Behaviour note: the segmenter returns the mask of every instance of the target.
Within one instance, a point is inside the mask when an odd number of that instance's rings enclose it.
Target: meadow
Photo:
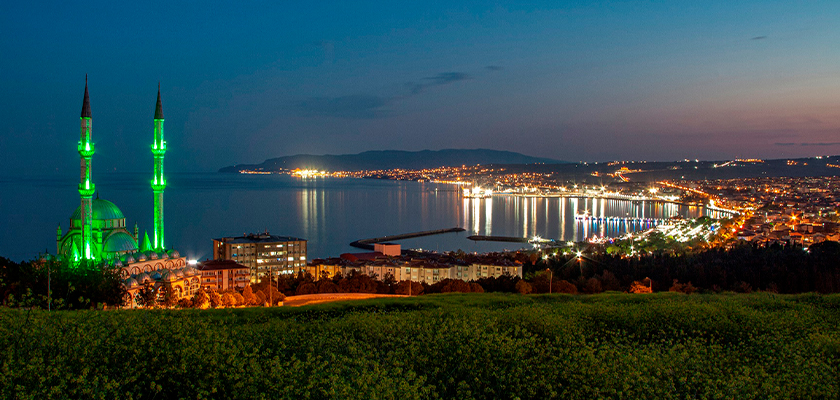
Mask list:
[[[186,310],[52,311],[0,308],[0,397],[27,399],[113,399],[227,398],[304,399],[340,398],[377,399],[482,399],[600,399],[837,398],[840,394],[840,295],[706,294],[661,293],[642,295],[611,293],[596,295],[525,295],[484,293],[480,294],[439,294],[408,298],[376,299],[298,307]]]

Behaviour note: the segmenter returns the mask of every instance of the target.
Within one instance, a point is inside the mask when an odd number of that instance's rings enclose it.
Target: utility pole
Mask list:
[[[549,293],[552,294],[553,275],[553,270],[552,270],[549,268],[546,269],[550,272],[550,277],[549,286],[550,290]]]
[[[269,279],[269,285],[267,286],[270,296],[270,307],[273,307],[273,292],[270,290],[274,287],[272,282],[273,278],[273,265],[268,266],[270,270]]]

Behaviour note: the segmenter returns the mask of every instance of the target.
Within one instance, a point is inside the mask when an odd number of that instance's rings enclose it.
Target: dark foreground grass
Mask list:
[[[840,370],[840,296],[754,294],[750,295],[685,295],[666,293],[650,295],[607,294],[594,296],[541,295],[457,294],[325,304],[299,308],[162,311],[53,312],[17,310],[0,310],[0,398],[149,398],[313,398],[403,399],[420,398],[484,398],[503,399],[594,398],[659,399],[838,398]]]

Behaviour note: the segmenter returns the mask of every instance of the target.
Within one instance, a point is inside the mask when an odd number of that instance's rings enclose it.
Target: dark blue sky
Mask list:
[[[142,171],[151,170],[150,146],[157,81],[162,82],[169,170],[204,171],[239,162],[258,162],[271,157],[304,153],[347,153],[383,149],[495,148],[572,161],[624,159],[673,160],[685,158],[782,157],[840,153],[840,3],[836,1],[673,1],[537,2],[517,5],[441,2],[160,2],[84,2],[4,2],[0,7],[0,61],[1,168],[8,173],[76,170],[78,156],[75,152],[85,73],[89,74],[96,153],[93,170]]]

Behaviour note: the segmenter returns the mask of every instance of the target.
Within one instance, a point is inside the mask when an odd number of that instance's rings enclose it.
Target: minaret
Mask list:
[[[57,245],[57,250],[56,254],[59,255],[61,254],[61,250],[60,246],[62,235],[62,231],[61,226],[62,225],[58,224],[56,235]]]
[[[163,138],[164,134],[164,120],[159,84],[156,108],[154,118],[154,141],[152,147],[152,153],[154,157],[154,178],[152,181],[152,187],[154,194],[154,233],[153,250],[160,251],[165,249],[164,242],[164,224],[163,201],[163,194],[166,184],[163,172],[163,167],[164,155],[166,151],[166,143]]]
[[[81,158],[80,166],[81,171],[80,182],[78,190],[81,198],[81,223],[82,227],[81,250],[81,258],[87,260],[93,259],[92,248],[92,197],[95,191],[95,186],[91,178],[91,159],[94,152],[94,145],[91,141],[92,128],[91,109],[89,99],[87,80],[87,75],[84,95],[83,106],[81,113],[81,137],[77,148]]]

